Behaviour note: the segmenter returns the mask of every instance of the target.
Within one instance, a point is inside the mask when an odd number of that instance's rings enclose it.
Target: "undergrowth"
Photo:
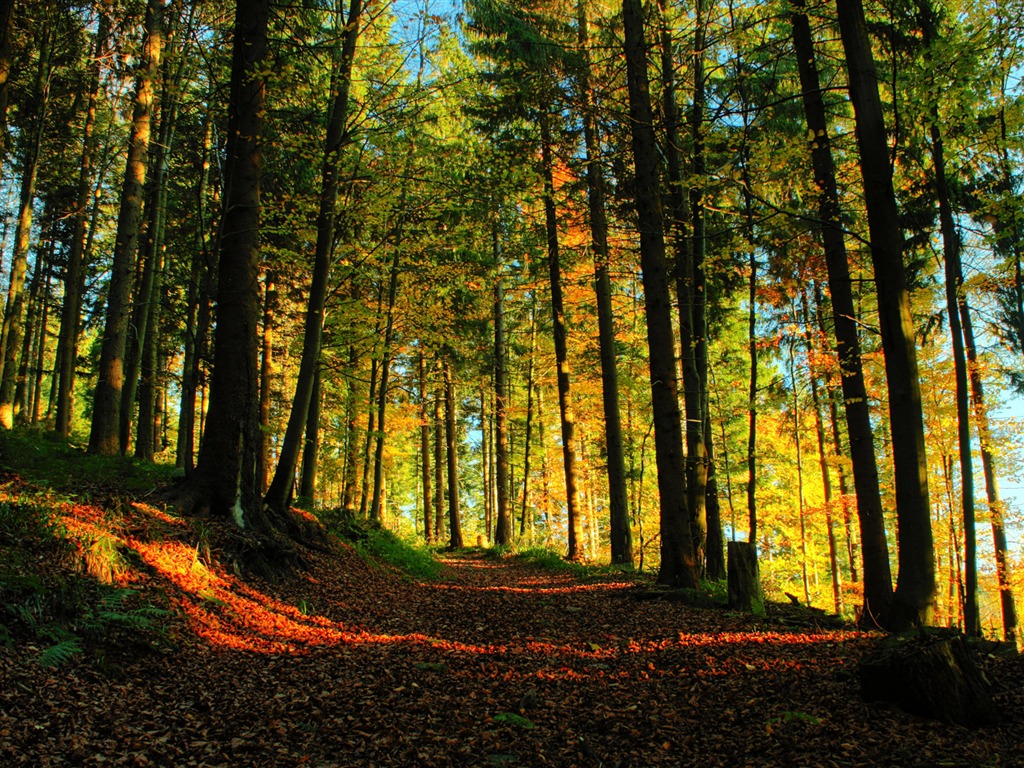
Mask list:
[[[86,655],[99,667],[111,665],[109,650],[115,655],[143,647],[162,647],[167,641],[163,620],[169,612],[152,604],[142,590],[118,584],[131,568],[116,533],[125,525],[118,509],[103,509],[101,525],[78,528],[65,522],[69,506],[76,504],[82,486],[112,488],[151,487],[157,473],[119,459],[87,458],[81,451],[30,429],[0,434],[0,470],[18,469],[0,488],[0,646],[21,643],[40,648],[39,662],[50,667]]]
[[[339,510],[320,513],[321,521],[331,533],[348,542],[367,560],[392,566],[405,575],[415,580],[426,581],[437,580],[441,571],[441,565],[430,548],[412,543],[377,525],[359,520]]]

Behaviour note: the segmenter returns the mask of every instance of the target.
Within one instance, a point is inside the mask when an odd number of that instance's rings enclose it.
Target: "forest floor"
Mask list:
[[[921,719],[885,705],[861,701],[856,661],[879,640],[876,634],[794,625],[783,617],[756,618],[662,600],[637,600],[637,576],[554,572],[474,551],[445,554],[439,578],[419,582],[341,542],[332,550],[304,552],[308,569],[275,583],[241,578],[219,554],[211,532],[144,504],[121,503],[117,527],[109,528],[110,508],[65,504],[64,528],[97,530],[105,524],[126,557],[109,595],[144,595],[150,603],[108,602],[86,612],[106,640],[80,644],[63,664],[40,664],[45,643],[27,636],[11,614],[42,617],[59,580],[44,570],[69,567],[17,522],[17,503],[0,498],[0,574],[8,613],[6,647],[0,647],[0,766],[82,765],[279,767],[294,766],[486,766],[592,768],[668,766],[1024,766],[1024,667],[1020,658],[992,655],[982,659],[1005,721],[998,727],[974,731]],[[12,612],[10,601],[29,600],[13,588],[12,568],[27,580],[30,566],[43,575],[34,603]],[[160,623],[159,639],[140,641],[130,630],[133,618],[142,629]]]

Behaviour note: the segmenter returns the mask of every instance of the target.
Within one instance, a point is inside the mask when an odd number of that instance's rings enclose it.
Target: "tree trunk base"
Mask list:
[[[747,542],[729,541],[728,546],[728,604],[730,609],[748,612],[764,613],[764,607],[759,578],[759,569],[757,559],[756,545]]]
[[[962,636],[942,638],[894,636],[866,657],[859,666],[863,697],[869,701],[885,701],[893,703],[908,712],[928,718],[972,728],[997,724],[999,714],[991,697],[988,682],[973,661],[969,647]]]

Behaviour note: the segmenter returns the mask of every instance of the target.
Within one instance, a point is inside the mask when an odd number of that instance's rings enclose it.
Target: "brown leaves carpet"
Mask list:
[[[245,582],[183,547],[136,544],[152,575],[175,593],[174,645],[167,651],[137,653],[128,647],[104,666],[84,660],[52,669],[38,665],[38,649],[24,643],[0,650],[0,766],[480,766],[613,768],[663,766],[1024,766],[1024,673],[1019,659],[985,661],[1006,722],[998,728],[970,731],[921,719],[859,698],[855,665],[874,638],[854,632],[805,629],[667,602],[634,600],[626,577],[583,581],[473,554],[451,555],[439,583],[414,584],[383,568],[369,565],[346,547],[336,555],[311,553],[309,572],[281,584]]]

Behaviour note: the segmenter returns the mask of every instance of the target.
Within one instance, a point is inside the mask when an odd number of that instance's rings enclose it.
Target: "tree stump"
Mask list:
[[[745,542],[729,541],[728,546],[728,566],[727,570],[728,586],[728,604],[731,609],[752,612],[756,606],[763,606],[759,577],[759,571],[755,544]]]
[[[911,638],[898,635],[864,658],[859,667],[863,698],[869,701],[888,701],[913,714],[971,728],[996,724],[1000,717],[990,694],[989,684],[972,659],[968,645],[961,636],[942,638]]]

